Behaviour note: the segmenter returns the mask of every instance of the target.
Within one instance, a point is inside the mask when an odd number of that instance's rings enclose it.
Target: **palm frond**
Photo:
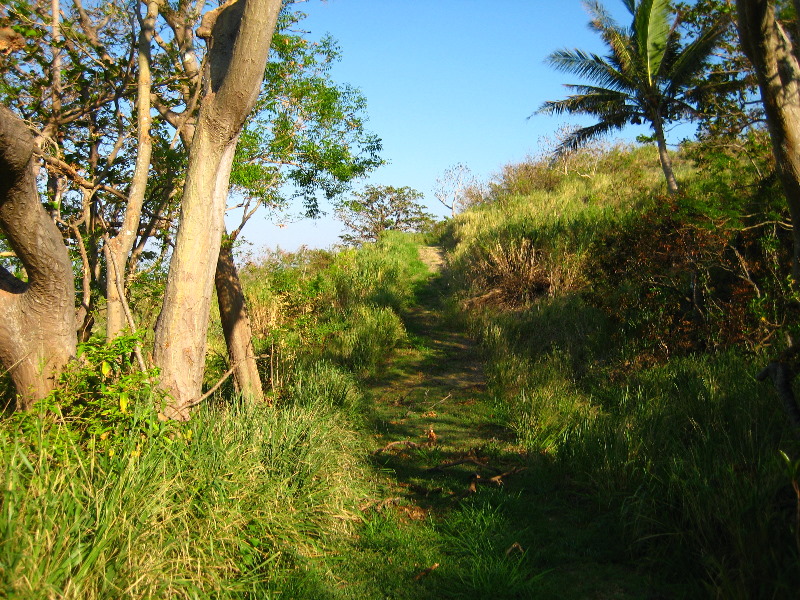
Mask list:
[[[641,79],[642,63],[632,42],[631,37],[615,30],[614,32],[609,31],[604,37],[604,41],[608,44],[612,52],[609,60],[617,66],[619,72],[624,74],[626,79],[630,81]]]
[[[563,114],[586,114],[605,120],[610,115],[619,115],[624,113],[626,121],[639,115],[640,111],[634,99],[627,94],[612,91],[602,88],[595,88],[588,86],[567,86],[577,93],[568,96],[564,99],[555,101],[547,101],[538,108],[537,113],[558,115]]]
[[[717,23],[705,30],[693,41],[682,49],[676,56],[664,78],[667,82],[664,92],[668,95],[673,96],[677,94],[680,89],[689,85],[696,76],[701,73],[711,53],[719,43],[729,25],[720,19]]]
[[[589,28],[600,33],[607,29],[618,29],[619,26],[604,6],[597,0],[583,0],[583,4],[590,16]]]
[[[564,155],[579,149],[589,142],[593,140],[608,134],[613,131],[621,129],[627,122],[625,119],[620,122],[615,122],[603,121],[596,124],[578,129],[570,133],[555,149],[553,153],[554,158],[558,158]]]
[[[635,0],[622,0],[624,5],[625,5],[629,12],[633,15],[635,14]]]
[[[671,8],[669,0],[641,0],[634,17],[634,32],[638,45],[638,54],[643,58],[648,82],[652,85],[657,77],[666,51],[672,29],[670,21]]]
[[[603,58],[595,54],[575,49],[573,50],[563,49],[552,53],[545,61],[557,70],[571,73],[594,82],[600,85],[614,89],[625,89],[627,85],[625,76],[616,69]]]

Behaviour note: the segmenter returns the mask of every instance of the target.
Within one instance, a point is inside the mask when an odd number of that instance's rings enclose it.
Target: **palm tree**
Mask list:
[[[700,96],[696,82],[725,29],[721,23],[703,31],[690,43],[682,45],[678,29],[679,19],[674,13],[668,0],[622,0],[633,17],[630,28],[620,28],[598,0],[583,0],[591,17],[590,28],[599,33],[611,52],[605,57],[579,50],[558,50],[546,59],[556,69],[575,74],[590,81],[593,85],[566,85],[575,93],[562,100],[545,102],[537,112],[548,114],[586,114],[599,118],[596,124],[574,130],[556,149],[556,155],[575,150],[591,140],[630,124],[648,122],[653,130],[669,192],[674,194],[678,189],[666,143],[664,126],[679,118],[695,114],[693,98]]]

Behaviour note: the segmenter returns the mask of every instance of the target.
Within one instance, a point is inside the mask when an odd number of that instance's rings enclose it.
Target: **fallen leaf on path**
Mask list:
[[[428,575],[433,571],[439,567],[439,563],[434,563],[432,566],[425,569],[416,575],[413,580],[418,581],[424,577]]]

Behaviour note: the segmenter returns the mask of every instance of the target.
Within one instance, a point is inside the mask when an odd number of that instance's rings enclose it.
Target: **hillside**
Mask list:
[[[243,403],[227,378],[220,324],[213,324],[206,378],[210,394],[187,424],[161,421],[153,409],[152,374],[138,372],[130,356],[135,339],[123,338],[114,347],[90,341],[59,392],[32,412],[3,421],[4,509],[0,562],[3,596],[21,598],[582,598],[791,598],[800,582],[798,555],[798,443],[771,386],[753,377],[784,345],[785,320],[795,303],[787,284],[789,246],[776,182],[767,178],[769,154],[682,150],[675,161],[684,194],[666,196],[653,149],[617,147],[577,154],[561,165],[535,161],[507,166],[475,205],[425,236],[390,232],[358,249],[269,253],[249,263],[242,272],[268,404]]]

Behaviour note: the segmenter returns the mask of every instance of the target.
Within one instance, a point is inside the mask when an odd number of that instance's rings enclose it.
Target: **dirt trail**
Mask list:
[[[534,598],[538,600],[598,598],[623,600],[661,598],[646,575],[638,571],[621,543],[619,523],[565,474],[554,470],[551,458],[520,449],[488,394],[480,352],[460,321],[448,314],[446,280],[441,276],[442,254],[437,248],[421,248],[420,255],[434,274],[418,290],[415,305],[402,315],[411,343],[394,354],[383,377],[369,388],[373,399],[371,453],[378,490],[362,508],[366,524],[360,533],[358,550],[348,558],[341,589],[347,598],[389,598],[397,600],[421,600],[447,598]]]
[[[460,498],[474,490],[477,480],[487,480],[514,469],[507,459],[511,435],[504,427],[498,425],[485,398],[486,380],[478,348],[459,321],[448,316],[444,303],[445,290],[441,272],[443,261],[441,250],[435,247],[422,247],[419,256],[434,274],[423,288],[418,289],[416,305],[402,315],[412,344],[397,353],[386,375],[371,389],[374,401],[375,449],[374,460],[383,468],[391,468],[398,478],[387,492],[403,497],[415,505],[431,509],[437,502]],[[496,457],[501,448],[506,456],[501,460]]]

